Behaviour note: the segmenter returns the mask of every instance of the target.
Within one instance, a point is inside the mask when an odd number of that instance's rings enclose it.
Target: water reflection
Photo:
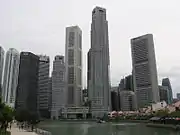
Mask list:
[[[180,132],[175,132],[171,130],[155,128],[146,127],[144,124],[124,123],[120,123],[114,124],[116,123],[99,124],[91,122],[92,123],[79,123],[55,122],[56,123],[47,124],[47,123],[40,126],[42,128],[51,132],[52,132],[52,135],[180,135]]]

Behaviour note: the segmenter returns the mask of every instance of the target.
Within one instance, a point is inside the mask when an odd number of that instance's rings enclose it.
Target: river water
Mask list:
[[[180,132],[176,132],[171,130],[160,128],[154,128],[146,127],[145,124],[133,123],[106,123],[100,124],[93,122],[44,122],[46,123],[42,123],[39,127],[52,133],[52,135],[180,135]]]

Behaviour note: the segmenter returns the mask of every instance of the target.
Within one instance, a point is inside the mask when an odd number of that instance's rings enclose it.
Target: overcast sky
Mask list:
[[[83,83],[86,87],[87,56],[87,52],[90,47],[90,31],[91,15],[92,11],[95,6],[101,6],[107,9],[107,18],[109,25],[109,37],[111,68],[111,84],[115,86],[119,83],[120,79],[124,76],[130,74],[132,69],[131,60],[130,39],[147,33],[151,33],[154,35],[155,49],[158,73],[159,85],[163,77],[169,77],[172,84],[174,95],[178,92],[180,92],[180,50],[179,42],[180,34],[180,0],[0,0],[0,43],[6,51],[10,48],[15,48],[19,51],[31,51],[36,54],[45,54],[51,56],[51,65],[55,55],[59,54],[64,55],[65,53],[65,26],[77,25],[82,29],[83,35],[83,39],[82,43],[83,49]]]

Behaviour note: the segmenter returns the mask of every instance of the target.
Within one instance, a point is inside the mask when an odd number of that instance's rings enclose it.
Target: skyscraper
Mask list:
[[[89,100],[91,101],[92,109],[92,115],[95,116],[102,116],[110,110],[111,102],[110,97],[111,99],[110,91],[109,70],[110,61],[109,58],[109,49],[108,28],[108,23],[106,19],[106,9],[99,7],[95,7],[93,11],[92,12],[91,35],[91,47],[88,53],[89,58],[88,65],[89,74],[88,77],[88,92]]]
[[[49,89],[49,93],[50,91],[49,96],[49,100],[48,107],[49,105],[48,109],[49,107],[49,111],[51,114],[52,102],[52,77],[49,77],[48,87]]]
[[[8,105],[14,108],[15,106],[16,91],[18,82],[19,65],[20,59],[20,55],[18,51],[15,49],[11,48],[7,51],[6,56],[6,58],[4,72],[3,86],[2,93],[2,101],[6,103]]]
[[[138,107],[142,107],[150,103],[157,102],[160,100],[159,93],[157,77],[156,61],[155,57],[154,44],[153,40],[153,36],[152,34],[148,34],[135,38],[131,39],[132,60],[133,70],[133,79],[135,92],[136,92]]]
[[[49,99],[50,95],[49,82],[49,75],[50,61],[49,56],[45,56],[41,55],[39,57],[39,70],[38,87],[38,109],[41,116],[42,117],[49,118],[49,113],[50,115],[49,108]]]
[[[30,112],[37,113],[38,110],[37,105],[38,86],[38,79],[39,61],[39,57],[36,55],[30,52],[21,52],[20,54],[20,58],[19,73],[17,90],[16,99],[16,103],[15,107],[17,110],[20,109],[24,109],[29,111]]]
[[[2,93],[2,81],[3,73],[4,59],[4,50],[0,45],[0,96]]]
[[[116,87],[111,87],[111,111],[119,111],[120,109],[120,98],[119,87],[118,87],[114,86]]]
[[[52,80],[52,99],[51,114],[51,118],[56,119],[59,117],[59,112],[60,114],[61,109],[65,107],[65,77],[64,79],[65,69],[64,56],[56,55],[54,60],[53,63]]]
[[[129,75],[125,77],[125,89],[127,90],[134,91],[133,86],[133,79],[132,75]]]
[[[180,93],[177,93],[176,96],[179,101],[180,99]]]
[[[126,78],[121,79],[119,86],[119,89],[122,90],[134,91],[133,80],[133,79],[132,75],[129,75],[125,77]]]
[[[162,86],[167,86],[168,88],[169,93],[169,97],[170,105],[173,101],[173,94],[171,84],[169,78],[164,78],[162,81]]]
[[[169,91],[167,86],[159,86],[159,91],[160,101],[164,101],[168,104],[170,104],[170,101],[169,98],[170,100],[169,95]]]
[[[77,26],[73,26],[71,27],[67,27],[66,30],[66,41],[65,52],[66,74],[67,86],[66,84],[67,96],[67,105],[70,106],[79,106],[81,105],[82,79],[82,33],[81,29]]]

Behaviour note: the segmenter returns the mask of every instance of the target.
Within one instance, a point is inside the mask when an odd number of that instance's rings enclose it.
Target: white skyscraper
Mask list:
[[[64,77],[65,71],[64,56],[61,56],[57,55],[54,60],[53,63],[52,80],[52,101],[51,114],[51,118],[56,119],[57,119],[60,114],[61,109],[64,108],[65,104],[65,79]]]
[[[40,55],[39,58],[39,70],[38,87],[38,109],[41,116],[41,117],[48,118],[49,116],[49,100],[50,96],[49,83],[48,84],[49,80],[49,76],[50,62],[49,56]]]
[[[7,51],[6,56],[4,72],[3,86],[2,95],[3,102],[4,102],[8,105],[14,108],[15,104],[16,95],[16,91],[18,82],[19,64],[20,60],[20,55],[18,51],[15,49],[11,48]]]
[[[80,106],[81,104],[81,99],[82,81],[82,33],[81,29],[77,26],[73,26],[71,27],[67,27],[66,30],[66,45],[65,54],[66,72],[66,81],[67,99],[66,99],[68,107],[69,106]]]
[[[134,89],[137,97],[137,101],[138,107],[142,107],[149,104],[154,102],[158,102],[160,99],[159,95],[159,91],[157,77],[157,72],[155,54],[154,47],[153,36],[152,34],[148,34],[135,38],[131,39],[132,60],[133,71],[133,75]]]
[[[92,13],[91,34],[91,47],[88,53],[88,95],[89,99],[91,102],[92,115],[101,117],[102,116],[109,111],[111,106],[110,101],[111,103],[110,96],[110,91],[109,70],[110,63],[109,56],[109,49],[108,28],[108,22],[106,19],[106,9],[99,7],[94,8],[94,9]]]
[[[4,59],[4,50],[0,45],[0,92],[2,95],[1,91],[2,93],[2,81],[3,75],[2,77],[3,73]]]

